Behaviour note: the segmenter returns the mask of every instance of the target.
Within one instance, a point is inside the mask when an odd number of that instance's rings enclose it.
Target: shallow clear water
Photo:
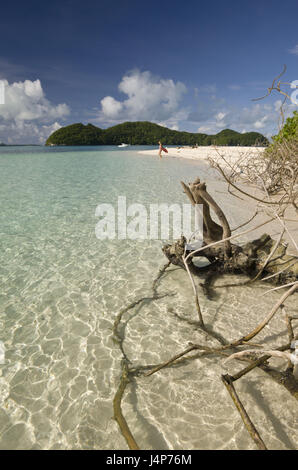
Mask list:
[[[150,296],[152,281],[165,262],[161,249],[162,241],[98,240],[95,235],[95,209],[100,202],[116,203],[118,195],[127,196],[128,203],[187,202],[180,188],[180,180],[190,181],[199,176],[207,180],[221,203],[221,186],[204,164],[176,159],[160,159],[137,154],[136,149],[11,147],[0,150],[0,244],[0,339],[6,348],[5,363],[0,366],[0,449],[39,449],[127,449],[126,444],[113,418],[112,401],[118,386],[121,367],[121,352],[112,338],[113,322],[120,309],[139,297]],[[208,357],[164,370],[148,378],[139,377],[127,390],[123,404],[123,411],[140,447],[144,449],[250,449],[254,447],[220,379],[222,373],[240,370],[237,363],[224,364],[219,357]],[[171,268],[160,282],[159,292],[169,295],[159,300],[143,303],[124,316],[125,352],[134,365],[156,364],[169,358],[187,347],[188,342],[206,342],[206,338],[191,322],[196,320],[195,308],[188,299],[193,295],[184,271]],[[237,383],[237,389],[268,447],[293,449],[297,441],[296,402],[284,389],[273,383],[263,372],[255,371]],[[257,296],[268,287],[259,285],[255,287],[219,289],[217,300],[209,301],[201,295],[205,321],[227,339],[234,339],[247,332],[259,322],[280,295],[274,292],[269,298]],[[286,329],[279,318],[274,318],[270,331],[265,329],[257,342],[265,338],[266,344],[285,343]],[[240,220],[233,220],[233,202],[226,200],[222,202],[229,215],[232,225],[238,225]],[[289,299],[287,305],[290,313],[295,310],[295,299]],[[234,282],[233,277],[219,281]]]

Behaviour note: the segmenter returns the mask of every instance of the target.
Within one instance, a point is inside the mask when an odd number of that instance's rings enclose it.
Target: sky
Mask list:
[[[105,128],[126,121],[151,121],[173,129],[213,134],[227,128],[242,132],[257,131],[269,137],[277,133],[282,95],[275,91],[265,100],[251,101],[265,95],[274,78],[287,66],[287,70],[282,79],[289,84],[298,79],[298,0],[207,1],[197,0],[92,0],[53,0],[49,2],[12,0],[1,4],[0,33],[0,143],[43,143],[50,134],[61,127],[75,122],[90,123]],[[287,115],[298,109],[297,103],[289,101]],[[289,95],[295,91],[285,84],[284,89]]]

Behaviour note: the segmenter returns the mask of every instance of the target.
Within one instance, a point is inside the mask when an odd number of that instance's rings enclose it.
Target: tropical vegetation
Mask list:
[[[46,141],[46,145],[70,145],[74,146],[81,145],[118,145],[122,143],[126,143],[132,145],[156,145],[160,139],[165,145],[192,145],[205,146],[214,145],[241,146],[268,145],[268,141],[263,135],[256,132],[242,133],[227,129],[222,131],[215,135],[211,135],[172,130],[154,123],[146,122],[127,122],[105,129],[98,128],[90,123],[86,125],[78,123],[63,127],[53,133]]]

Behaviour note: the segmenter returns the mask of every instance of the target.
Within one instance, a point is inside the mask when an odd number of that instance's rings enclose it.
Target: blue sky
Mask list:
[[[275,76],[287,65],[286,81],[298,80],[298,2],[293,0],[278,1],[274,0],[242,1],[160,0],[94,1],[62,0],[49,2],[31,1],[12,1],[1,6],[0,29],[0,78],[5,87],[5,104],[0,104],[0,141],[6,142],[43,143],[48,135],[60,126],[75,122],[93,123],[103,128],[127,120],[150,120],[175,129],[213,133],[228,127],[241,132],[255,130],[269,136],[277,131],[280,96],[276,93],[264,101],[253,103],[252,99],[263,95]],[[292,103],[289,113],[298,107]]]

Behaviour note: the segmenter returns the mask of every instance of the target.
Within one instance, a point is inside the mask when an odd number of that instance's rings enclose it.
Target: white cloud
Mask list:
[[[4,84],[5,94],[5,103],[0,106],[0,115],[4,120],[27,121],[41,119],[48,121],[52,119],[66,117],[69,113],[69,107],[65,104],[52,105],[45,96],[42,88],[40,80],[33,81],[27,80],[23,82],[17,82],[9,84],[7,80],[1,80]]]
[[[197,130],[198,133],[208,134],[212,134],[214,130],[211,125],[209,126],[200,126]]]
[[[268,116],[265,115],[264,117],[259,120],[258,120],[253,124],[254,128],[259,130],[260,129],[265,128],[267,120],[268,120]]]
[[[48,125],[43,125],[41,126],[34,122],[17,121],[17,122],[12,121],[12,122],[4,124],[0,126],[0,142],[9,143],[9,144],[16,143],[35,143],[44,144],[49,135],[55,131],[62,127],[58,122]]]
[[[123,107],[122,103],[116,100],[112,97],[111,96],[107,96],[101,100],[102,110],[103,113],[105,117],[114,119],[115,118],[119,115]]]
[[[201,123],[197,131],[203,133],[214,134],[222,130],[227,128],[235,130],[239,132],[245,132],[256,131],[261,133],[268,137],[272,136],[278,132],[278,128],[281,123],[281,119],[280,108],[282,104],[282,100],[277,100],[274,102],[268,102],[253,104],[250,106],[240,108],[238,107],[234,108],[225,106],[225,109],[219,103],[217,111],[211,116],[207,116],[197,114],[197,122]],[[288,103],[284,110],[284,119],[285,119],[292,114],[293,110],[298,109],[292,104]]]
[[[53,105],[45,96],[40,80],[32,81],[28,80],[10,83],[5,79],[0,81],[4,84],[4,91],[5,103],[0,105],[0,137],[3,142],[43,142],[53,131],[58,129],[61,125],[55,120],[65,118],[70,112],[69,107],[65,104]]]
[[[98,120],[102,121],[111,119],[116,121],[133,120],[167,121],[179,110],[179,106],[183,96],[187,90],[184,84],[180,82],[175,82],[171,79],[163,79],[153,75],[148,71],[142,72],[135,70],[124,76],[118,86],[119,91],[128,96],[122,101],[117,100],[111,96],[107,96],[101,100],[101,111]]]
[[[175,122],[169,121],[167,122],[157,122],[157,124],[163,127],[165,127],[169,129],[178,131],[179,129],[179,127],[178,122]]]
[[[39,141],[42,143],[54,132],[58,130],[63,126],[57,122],[52,123],[54,124],[48,125],[43,125],[39,131]]]
[[[278,100],[274,103],[274,107],[275,111],[280,111],[281,108],[283,104],[283,101],[282,100]]]
[[[298,55],[298,43],[295,47],[289,50],[289,53],[296,55]]]
[[[241,132],[258,131],[269,136],[278,133],[281,101],[279,99],[274,102],[267,100],[257,103],[250,103],[246,106],[234,105],[230,104],[224,99],[213,94],[216,90],[216,85],[210,84],[191,89],[196,98],[190,106],[183,105],[183,100],[186,89],[185,84],[168,79],[162,79],[154,76],[149,72],[142,72],[136,70],[125,75],[119,84],[118,88],[120,92],[125,94],[126,98],[120,100],[118,97],[107,96],[101,100],[101,109],[96,121],[109,125],[127,120],[147,120],[158,123],[172,129],[193,129],[196,123],[197,132],[214,134],[228,128]],[[234,90],[240,90],[242,85],[231,83],[228,87]],[[293,106],[289,104],[285,115],[285,119],[293,110]]]

